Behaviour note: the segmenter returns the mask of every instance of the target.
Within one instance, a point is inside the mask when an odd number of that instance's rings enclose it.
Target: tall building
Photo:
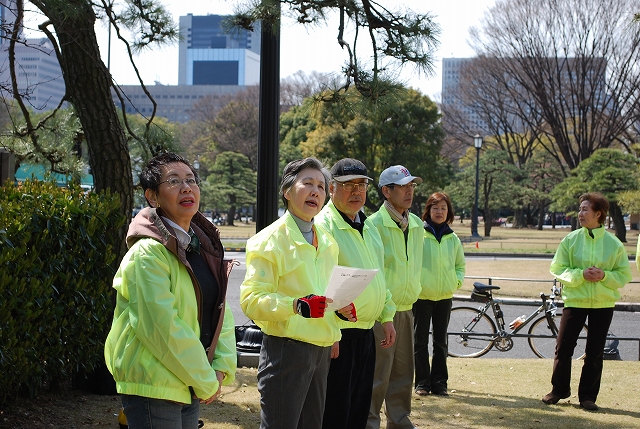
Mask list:
[[[253,32],[245,30],[233,30],[226,32],[221,23],[228,17],[219,15],[194,16],[189,14],[180,18],[179,71],[178,85],[238,85],[243,86],[259,84],[260,38],[260,29],[259,22]]]
[[[65,85],[61,70],[54,51],[53,45],[47,38],[37,39],[26,39],[22,37],[22,29],[19,29],[18,41],[15,45],[15,70],[17,78],[18,90],[26,104],[35,110],[50,110],[56,107],[62,99],[65,93]],[[6,99],[13,98],[10,82],[11,82],[8,51],[11,34],[13,30],[16,14],[14,0],[2,2],[0,6],[0,96]]]
[[[259,84],[260,68],[260,27],[258,22],[254,31],[238,30],[225,31],[221,24],[227,16],[216,15],[196,16],[190,14],[180,17],[180,28],[181,40],[179,45],[178,78],[178,86],[156,84],[147,87],[158,106],[156,114],[175,122],[186,122],[192,119],[192,107],[199,100],[206,96],[211,96],[216,109],[221,108],[226,100],[225,96],[234,95],[250,86]],[[122,85],[121,87],[128,99],[125,104],[125,112],[131,114],[139,113],[146,117],[152,112],[153,105],[139,85]],[[114,94],[114,101],[119,108],[121,103]]]
[[[61,69],[58,62],[51,42],[45,38],[41,39],[22,39],[22,43],[15,43],[15,70],[17,78],[18,90],[27,104],[36,110],[43,111],[50,110],[56,107],[65,95],[65,85]],[[0,95],[7,99],[13,98],[13,94],[8,89],[12,86],[7,84],[11,81],[8,52],[9,43],[1,43],[0,48],[0,82],[4,83],[0,87]],[[3,13],[6,8],[2,7]]]
[[[467,128],[471,130],[487,130],[486,124],[474,109],[470,106],[462,101],[459,92],[461,75],[463,66],[471,62],[473,58],[443,58],[442,63],[442,81],[441,102],[443,106],[443,110],[447,111],[446,107],[452,107],[462,115]]]

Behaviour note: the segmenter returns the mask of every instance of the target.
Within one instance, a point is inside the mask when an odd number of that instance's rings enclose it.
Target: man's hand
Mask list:
[[[396,339],[396,332],[392,321],[390,321],[382,324],[383,331],[385,335],[385,339],[380,342],[381,348],[387,348],[391,347],[394,343]]]

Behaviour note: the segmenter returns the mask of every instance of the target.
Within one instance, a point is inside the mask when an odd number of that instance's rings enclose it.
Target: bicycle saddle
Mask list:
[[[499,286],[491,285],[484,284],[480,282],[474,282],[473,284],[474,288],[478,290],[478,291],[495,290],[500,289],[500,287]]]

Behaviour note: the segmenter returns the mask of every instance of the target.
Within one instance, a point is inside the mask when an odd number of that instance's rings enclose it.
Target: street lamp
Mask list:
[[[482,146],[483,142],[483,138],[477,133],[474,137],[474,145],[476,149],[476,169],[475,192],[475,203],[473,208],[472,221],[472,229],[471,234],[472,238],[480,238],[480,235],[478,233],[478,210],[479,188],[479,170],[480,150]]]

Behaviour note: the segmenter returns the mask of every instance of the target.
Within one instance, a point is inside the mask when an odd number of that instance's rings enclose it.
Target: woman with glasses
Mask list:
[[[143,209],[132,221],[127,236],[128,250],[112,283],[118,294],[112,327],[105,344],[106,363],[114,377],[130,429],[167,427],[172,428],[197,429],[200,403],[209,404],[217,398],[222,384],[228,385],[234,380],[236,366],[235,329],[232,313],[224,303],[232,261],[224,260],[224,252],[217,228],[198,211],[200,194],[198,173],[184,157],[167,152],[151,159],[141,173],[140,182],[150,207]]]
[[[422,396],[431,394],[448,397],[447,384],[448,380],[447,357],[448,352],[447,333],[454,292],[462,286],[465,273],[465,261],[463,248],[461,242],[450,226],[454,219],[453,209],[449,196],[441,191],[431,195],[427,201],[422,217],[425,231],[424,238],[421,277],[421,291],[418,299],[413,306],[415,337],[414,344],[415,352],[415,394]],[[431,366],[429,360],[429,341],[430,329],[433,333],[433,352]]]

